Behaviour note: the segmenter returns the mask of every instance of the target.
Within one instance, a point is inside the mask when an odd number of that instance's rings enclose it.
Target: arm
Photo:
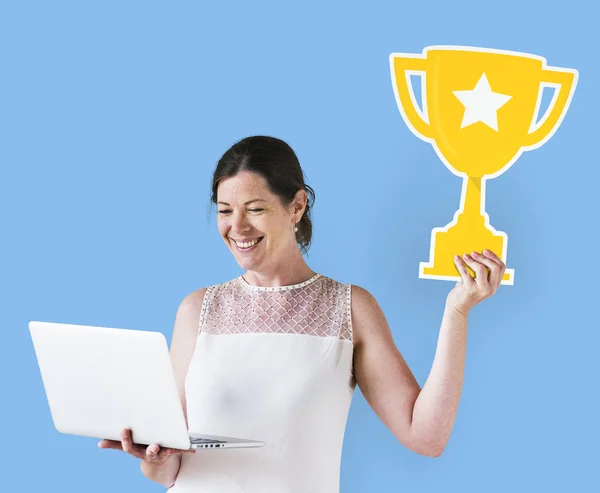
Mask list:
[[[377,302],[369,292],[358,286],[352,285],[351,311],[354,339],[354,372],[357,383],[366,400],[377,415],[399,441],[412,451],[425,455],[433,455],[424,445],[423,441],[413,432],[412,423],[413,408],[421,389],[407,364],[395,345],[386,319]]]
[[[415,452],[432,457],[441,455],[449,439],[456,416],[463,384],[466,349],[468,313],[473,306],[495,293],[499,286],[505,270],[503,262],[491,252],[486,251],[483,256],[467,257],[466,262],[476,273],[476,280],[471,277],[462,260],[456,259],[457,269],[462,277],[448,296],[440,330],[437,348],[432,369],[422,390],[418,384],[395,344],[383,312],[373,297],[366,290],[353,285],[352,296],[352,317],[355,345],[355,357],[354,364],[356,380],[367,401],[383,422],[400,442]],[[486,266],[490,272],[487,278]]]
[[[188,426],[185,390],[185,380],[190,362],[195,349],[196,342],[199,326],[201,310],[206,288],[202,288],[187,296],[181,303],[177,311],[170,351],[170,356],[174,373],[187,426]],[[163,463],[159,465],[154,465],[144,460],[141,461],[141,471],[149,479],[169,488],[174,484],[180,469],[182,454],[174,454]]]
[[[466,353],[467,327],[467,316],[455,311],[452,307],[446,306],[442,320],[437,347],[432,368],[426,382],[415,403],[413,414],[412,430],[415,435],[420,437],[425,447],[433,457],[437,457],[441,454],[449,440],[458,409],[463,384]]]

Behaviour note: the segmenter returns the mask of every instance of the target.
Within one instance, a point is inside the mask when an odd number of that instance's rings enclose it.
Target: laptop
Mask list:
[[[260,447],[265,443],[261,441],[224,436],[188,433],[165,336],[160,332],[34,321],[30,321],[29,327],[54,426],[61,433],[120,441],[120,429],[129,428],[134,443],[148,445],[156,443],[160,446],[186,450],[190,449]]]

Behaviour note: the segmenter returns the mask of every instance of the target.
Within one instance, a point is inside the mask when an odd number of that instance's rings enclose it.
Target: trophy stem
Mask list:
[[[482,181],[481,177],[468,177],[466,183],[466,194],[463,211],[463,214],[468,217],[475,219],[481,217],[482,219],[482,194],[481,187]]]

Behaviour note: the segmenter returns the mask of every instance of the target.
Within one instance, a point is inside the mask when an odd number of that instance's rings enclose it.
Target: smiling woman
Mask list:
[[[259,286],[290,284],[314,275],[304,260],[302,254],[308,251],[312,236],[311,209],[315,197],[313,189],[305,184],[304,175],[296,155],[290,146],[282,140],[271,137],[256,136],[244,139],[230,148],[218,162],[212,181],[212,202],[218,206],[218,225],[221,236],[241,267],[247,270],[246,280]]]
[[[181,493],[203,491],[236,492],[339,493],[341,451],[347,417],[356,384],[373,410],[401,443],[414,452],[431,457],[440,456],[447,442],[455,419],[463,378],[466,340],[467,314],[472,306],[496,292],[504,271],[504,263],[490,251],[464,260],[477,274],[473,280],[461,259],[455,259],[461,279],[448,295],[434,365],[422,390],[394,343],[384,314],[371,294],[359,286],[342,283],[311,270],[303,257],[312,242],[311,208],[315,192],[306,184],[298,159],[290,146],[277,138],[256,136],[237,141],[220,159],[213,176],[211,201],[217,205],[219,234],[245,273],[232,280],[196,290],[183,300],[177,312],[170,356],[189,431],[264,441],[265,447],[254,449],[200,450],[194,454],[162,449],[155,443],[144,451],[133,447],[127,434],[123,442],[104,446],[125,450],[141,459],[141,470],[148,478]]]
[[[296,200],[304,205],[304,211],[297,222],[296,239],[303,254],[309,250],[312,234],[312,224],[310,216],[315,197],[314,190],[306,184],[304,174],[297,157],[292,148],[282,140],[271,137],[259,136],[243,139],[230,148],[219,161],[213,177],[212,188],[212,203],[230,206],[227,199],[235,185],[229,185],[226,190],[218,187],[222,181],[235,176],[242,172],[250,173],[252,177],[259,179],[257,183],[248,183],[247,192],[258,194],[267,189],[269,197],[255,196],[242,205],[248,206],[254,203],[254,212],[262,212],[265,203],[269,204],[276,200],[282,207],[287,208]],[[297,198],[300,191],[301,198]],[[228,211],[228,206],[223,213]]]

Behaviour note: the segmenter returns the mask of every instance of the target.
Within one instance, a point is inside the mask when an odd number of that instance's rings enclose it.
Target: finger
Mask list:
[[[155,444],[151,444],[146,448],[145,455],[146,460],[152,461],[158,459],[159,455],[159,454],[163,453],[165,449],[161,449],[159,445]]]
[[[484,265],[476,260],[468,254],[464,254],[465,261],[468,266],[475,272],[475,282],[477,286],[483,289],[487,288],[488,282],[488,278],[485,265]]]
[[[471,286],[475,284],[475,282],[469,273],[467,269],[463,259],[459,255],[455,255],[454,260],[458,270],[461,277],[462,283],[466,286]]]
[[[106,439],[102,439],[98,444],[98,448],[113,449],[122,450],[122,443],[119,441],[112,440]]]
[[[500,265],[499,275],[498,276],[497,282],[495,285],[497,289],[500,286],[506,270],[506,266],[503,260],[493,252],[489,250],[485,249],[483,253],[486,257],[490,258]]]
[[[195,454],[197,449],[175,449],[176,454],[177,453],[190,454]]]
[[[138,445],[133,443],[131,436],[130,431],[126,429],[121,431],[121,440],[123,451],[132,455],[137,458],[142,458],[145,454],[146,450],[145,446]]]
[[[151,461],[156,461],[160,462],[174,455],[178,454],[191,453],[195,453],[195,449],[190,449],[184,450],[169,448],[160,448],[160,445],[154,444],[147,448],[146,456],[146,460]]]
[[[477,252],[473,252],[472,257],[477,261],[483,264],[488,267],[490,271],[488,275],[489,283],[492,287],[496,288],[498,286],[499,282],[501,267],[496,261],[489,258]]]
[[[172,453],[173,455],[178,454],[186,454],[195,453],[196,451],[196,449],[168,449],[173,452]]]
[[[129,431],[125,429],[126,430],[121,430],[121,441],[123,449],[123,451],[129,453],[132,449],[132,442],[130,438],[129,437]]]
[[[495,262],[500,266],[504,266],[504,263],[501,258],[500,258],[493,252],[487,249],[484,249],[482,253],[485,257],[490,259]]]
[[[158,457],[160,460],[164,460],[171,456],[175,454],[175,450],[171,448],[162,448],[160,452]]]
[[[489,250],[485,250],[483,251],[484,255],[488,256],[494,260],[499,263],[500,267],[499,277],[498,282],[496,287],[499,287],[503,279],[504,275],[506,271],[506,265],[504,261],[498,256],[493,252]]]

